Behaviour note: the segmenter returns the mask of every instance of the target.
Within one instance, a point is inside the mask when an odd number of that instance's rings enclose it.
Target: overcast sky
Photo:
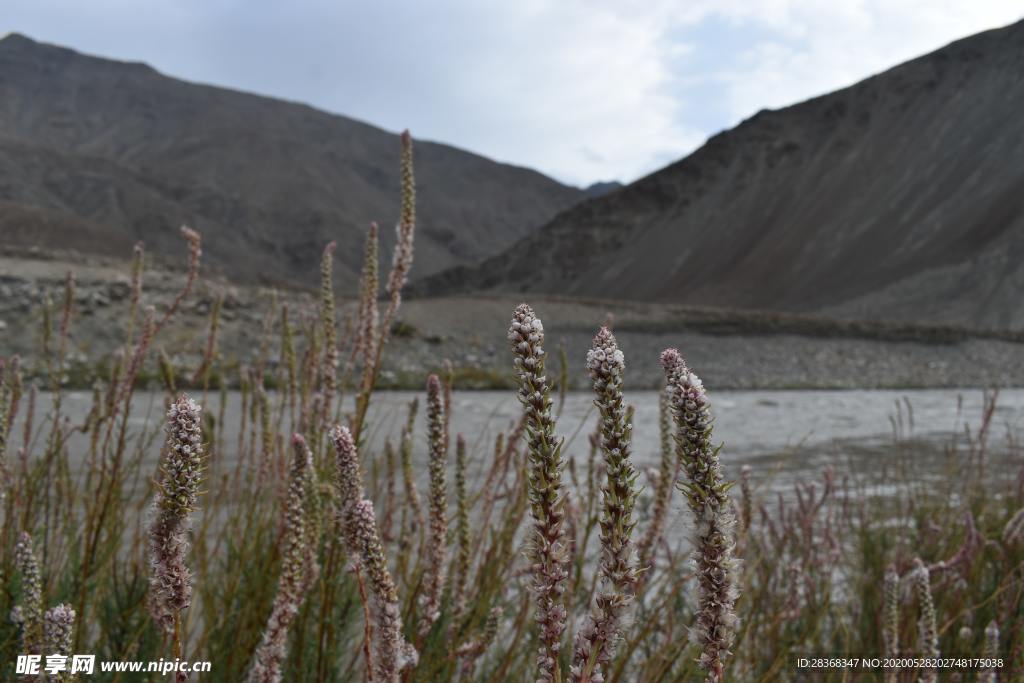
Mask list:
[[[500,160],[535,168],[565,182],[582,185],[605,179],[633,180],[693,151],[709,136],[762,109],[782,106],[841,87],[966,35],[1011,23],[1024,15],[1020,3],[1003,0],[729,0],[434,0],[430,1],[266,0],[4,0],[0,32],[15,31],[94,54],[147,62],[168,75],[305,102],[396,131],[408,126],[417,137],[449,143]]]

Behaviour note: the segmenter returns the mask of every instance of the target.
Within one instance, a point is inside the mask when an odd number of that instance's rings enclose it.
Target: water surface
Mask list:
[[[742,464],[767,466],[809,474],[827,465],[847,465],[854,456],[870,467],[881,465],[896,443],[908,440],[946,442],[952,435],[978,429],[983,411],[983,391],[976,389],[956,390],[724,391],[711,394],[715,441],[724,444],[720,456],[728,475],[734,476]],[[517,418],[520,408],[512,391],[454,392],[451,429],[466,436],[472,460],[482,467],[491,454],[494,437]],[[369,416],[371,448],[376,451],[387,437],[396,443],[410,400],[421,399],[413,457],[422,462],[426,454],[423,394],[415,392],[381,392],[375,395]],[[634,459],[640,468],[657,466],[659,442],[657,391],[628,392],[627,401],[635,407],[633,443]],[[586,458],[588,434],[592,433],[597,415],[589,393],[569,393],[558,421],[558,431],[566,440],[566,457]],[[1002,390],[992,421],[993,438],[1017,437],[1024,420],[1024,389]],[[130,429],[158,428],[164,394],[141,392],[135,398]],[[90,392],[69,392],[64,399],[64,411],[74,424],[83,421],[91,404]],[[240,393],[231,392],[225,409],[226,445],[234,444],[240,418]],[[211,393],[207,410],[218,411],[219,396]],[[45,411],[49,398],[40,394],[39,414]],[[158,456],[159,438],[150,447],[153,459]],[[72,439],[71,452],[85,444]]]

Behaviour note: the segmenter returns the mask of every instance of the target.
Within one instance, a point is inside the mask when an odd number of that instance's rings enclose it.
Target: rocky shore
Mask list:
[[[1015,332],[870,323],[835,322],[824,319],[634,303],[582,301],[539,296],[529,301],[545,321],[549,342],[549,373],[561,374],[560,349],[564,347],[570,387],[585,386],[584,355],[597,326],[610,321],[629,363],[629,383],[637,388],[655,388],[661,380],[657,354],[667,346],[679,346],[694,369],[716,388],[907,388],[1024,385],[1024,337]],[[40,364],[43,312],[47,298],[51,301],[53,322],[59,318],[67,270],[75,270],[75,301],[70,336],[67,384],[87,387],[103,370],[124,339],[130,289],[126,268],[116,263],[0,257],[0,356],[20,354],[29,373]],[[404,301],[387,351],[380,385],[392,388],[419,388],[426,374],[450,359],[458,385],[467,388],[497,388],[511,385],[510,365],[505,338],[509,315],[519,300],[513,296],[459,296]],[[221,279],[201,279],[172,324],[155,341],[183,376],[199,365],[215,300],[222,299],[218,348],[220,364],[229,383],[237,382],[238,370],[253,362],[264,344],[271,367],[279,360],[279,304],[287,303],[298,341],[317,317],[314,293],[235,286]],[[164,310],[182,284],[181,273],[154,268],[145,273],[143,303]],[[339,317],[344,339],[345,321],[356,312],[353,299],[339,299]],[[152,353],[150,378],[157,377]]]

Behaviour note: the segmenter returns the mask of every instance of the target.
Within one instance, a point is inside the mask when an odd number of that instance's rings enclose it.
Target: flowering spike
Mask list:
[[[73,647],[72,640],[76,613],[68,604],[61,604],[46,611],[44,618],[44,631],[47,655],[55,654],[67,657],[71,657]],[[53,680],[62,683],[73,680],[71,674],[66,670],[57,673]]]
[[[940,655],[938,638],[937,617],[931,592],[928,567],[918,558],[914,562],[913,581],[918,601],[919,612],[918,619],[919,648],[921,657],[932,659],[938,659]],[[937,669],[932,668],[922,670],[921,682],[926,683],[933,683],[938,680],[937,675]]]
[[[723,679],[725,659],[733,642],[738,622],[734,607],[738,594],[738,562],[734,555],[734,516],[728,494],[729,485],[722,477],[716,448],[711,445],[712,428],[709,403],[702,381],[688,369],[677,349],[668,349],[661,354],[676,430],[675,438],[677,457],[686,477],[680,487],[687,499],[695,520],[695,561],[699,590],[699,608],[691,638],[701,646],[700,664],[708,673],[708,681],[718,683]]]
[[[491,609],[486,620],[483,632],[479,638],[464,644],[456,650],[455,655],[463,660],[460,669],[463,680],[470,680],[477,660],[495,640],[503,611],[502,607],[498,606]]]
[[[1002,534],[1003,543],[1010,547],[1024,543],[1024,508],[1020,508],[1009,520],[1004,527]]]
[[[369,579],[372,612],[375,623],[374,636],[375,655],[373,659],[376,669],[374,679],[381,683],[397,683],[400,671],[408,666],[414,666],[418,657],[415,651],[403,640],[402,633],[401,611],[396,587],[389,572],[377,528],[373,506],[368,500],[362,499],[352,504],[352,518],[356,542]]]
[[[356,445],[348,428],[338,425],[331,431],[331,439],[335,449],[337,461],[337,477],[336,484],[338,491],[339,514],[351,563],[358,564],[361,552],[356,532],[354,513],[354,505],[363,498],[362,470]]]
[[[13,427],[14,421],[20,406],[24,386],[21,369],[20,356],[14,354],[10,359],[10,365],[6,377],[5,384],[8,395],[8,405],[6,413],[6,424],[0,426],[6,429],[8,435]]]
[[[316,538],[312,533],[307,511],[315,486],[315,476],[311,451],[302,435],[294,434],[292,438],[293,456],[288,492],[283,513],[284,529],[282,544],[282,564],[277,593],[248,677],[249,683],[276,683],[281,680],[281,666],[285,660],[288,631],[319,571],[315,554]]]
[[[210,371],[217,355],[217,348],[221,314],[224,299],[224,295],[221,291],[214,299],[209,318],[206,341],[202,357],[199,365],[194,372],[192,378],[192,384],[198,384],[202,382],[208,384]]]
[[[549,382],[544,373],[545,353],[543,348],[544,330],[542,322],[526,303],[516,307],[507,335],[514,355],[514,365],[519,381],[518,397],[524,408],[528,450],[528,487],[533,527],[530,537],[530,556],[533,574],[533,585],[541,643],[537,660],[538,680],[544,682],[561,680],[559,656],[567,616],[563,598],[568,576],[568,557],[565,542],[565,503],[562,488],[561,440],[556,437]]]
[[[21,626],[21,643],[22,651],[28,654],[43,654],[43,614],[42,583],[40,569],[33,548],[32,537],[26,532],[22,532],[15,547],[15,560],[21,579],[23,596],[21,602],[12,612],[12,620]]]
[[[412,452],[413,426],[418,409],[418,399],[414,398],[410,404],[407,421],[401,433],[400,450],[400,458],[403,476],[406,500],[410,507],[412,512],[410,525],[413,529],[424,526],[425,522],[420,495],[416,486],[415,478],[412,467]]]
[[[900,578],[894,565],[889,565],[885,572],[883,592],[884,602],[883,625],[883,640],[885,647],[885,654],[887,658],[897,658],[899,653],[899,624]],[[885,672],[886,682],[898,680],[898,670],[893,668]]]
[[[161,330],[169,321],[184,300],[188,296],[197,280],[202,252],[201,245],[201,234],[185,225],[179,231],[188,244],[189,253],[188,268],[184,285],[167,308],[163,316],[155,327],[156,331]]]
[[[630,537],[635,525],[633,518],[636,496],[636,472],[631,461],[631,426],[623,400],[624,357],[609,329],[603,326],[593,340],[592,348],[587,355],[587,367],[592,380],[600,422],[600,446],[604,457],[606,482],[602,489],[603,513],[600,521],[602,554],[598,574],[603,585],[585,625],[577,634],[571,674],[571,681],[588,682],[603,681],[613,654],[623,616],[634,596],[638,580]]]
[[[321,268],[321,296],[320,309],[323,332],[324,355],[322,365],[323,389],[323,402],[321,407],[324,420],[331,414],[331,404],[336,389],[337,371],[337,348],[335,312],[335,301],[333,287],[333,255],[336,248],[336,242],[332,241],[326,245],[322,255]]]
[[[297,359],[295,351],[293,334],[288,313],[288,307],[285,302],[281,307],[280,313],[281,335],[281,365],[285,368],[286,377],[285,388],[294,418],[294,404],[297,393]]]
[[[378,230],[376,222],[371,224],[366,241],[361,280],[357,338],[357,349],[362,353],[364,374],[372,372],[375,361],[378,319],[379,315],[377,303],[378,289]]]
[[[396,227],[396,240],[392,260],[392,265],[387,284],[387,290],[390,301],[384,317],[385,327],[390,324],[401,302],[401,291],[405,284],[413,261],[413,244],[416,218],[415,211],[415,184],[413,168],[413,158],[412,139],[408,131],[404,131],[401,137],[401,173],[402,199],[400,219]]]
[[[124,409],[128,411],[128,403],[137,377],[142,367],[150,345],[156,333],[155,310],[154,306],[147,306],[144,312],[144,320],[142,330],[134,351],[131,356],[117,396],[117,406],[124,404]],[[113,426],[113,419],[108,424]]]
[[[70,324],[73,312],[76,286],[74,271],[70,270],[66,272],[65,283],[64,299],[61,318],[58,329],[59,350],[58,356],[62,363],[66,352],[66,347],[70,328]]]
[[[396,241],[386,288],[389,296],[389,302],[378,328],[379,332],[376,341],[366,341],[370,348],[364,350],[364,371],[357,399],[356,411],[352,421],[353,431],[358,439],[361,433],[373,386],[379,370],[383,348],[387,342],[393,320],[401,303],[401,291],[405,284],[412,266],[415,219],[415,193],[413,175],[411,138],[407,130],[402,136],[401,168],[402,172],[402,208],[400,221],[396,227]],[[376,226],[372,228],[373,238],[366,246],[376,248]],[[374,266],[373,279],[376,283],[376,266]],[[372,287],[376,292],[376,284]],[[373,307],[376,312],[376,302]]]
[[[173,635],[178,612],[189,607],[192,593],[191,574],[185,562],[188,544],[187,536],[190,528],[190,515],[196,503],[201,477],[203,452],[201,426],[201,409],[198,403],[183,394],[169,407],[165,429],[167,435],[161,469],[163,476],[158,485],[152,509],[153,516],[149,534],[150,557],[152,574],[150,580],[150,612],[167,635]]]
[[[401,173],[402,199],[400,221],[403,225],[413,226],[416,222],[415,207],[415,184],[413,162],[413,141],[409,131],[405,130],[401,135],[401,159],[400,163]]]
[[[457,548],[452,586],[453,615],[452,628],[457,628],[457,622],[465,610],[466,604],[465,588],[470,568],[471,555],[469,515],[466,486],[466,440],[460,432],[456,439],[455,495],[456,499],[456,538]]]
[[[446,452],[445,445],[444,413],[442,405],[442,385],[437,375],[431,374],[427,382],[427,415],[430,484],[429,497],[429,537],[426,549],[427,556],[424,580],[424,592],[421,598],[422,611],[419,627],[420,634],[425,636],[440,615],[441,595],[444,583],[445,555],[447,528]]]
[[[5,361],[0,357],[0,500],[5,499],[9,476],[6,455],[6,445],[12,420],[8,419],[9,414],[13,412],[16,405],[12,400],[9,385],[4,376]]]
[[[996,621],[992,619],[987,626],[984,633],[985,638],[984,643],[983,659],[995,663],[999,658],[999,651],[1000,631]],[[997,683],[998,679],[997,668],[993,665],[983,670],[979,675],[978,679],[979,683]]]
[[[142,292],[142,281],[144,268],[145,254],[143,242],[139,241],[133,246],[133,255],[130,272],[130,306],[128,318],[128,324],[127,339],[129,346],[133,340],[134,327]]]

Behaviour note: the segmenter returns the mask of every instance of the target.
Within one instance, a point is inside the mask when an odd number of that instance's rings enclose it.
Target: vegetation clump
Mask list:
[[[944,477],[923,482],[916,452],[898,438],[879,469],[861,474],[825,473],[783,486],[758,466],[744,468],[734,490],[729,452],[713,441],[713,410],[705,384],[673,348],[664,352],[658,473],[650,492],[643,489],[633,450],[633,410],[628,401],[625,357],[608,325],[598,329],[586,358],[567,349],[563,365],[588,370],[596,409],[590,444],[562,439],[585,425],[566,425],[548,368],[544,323],[527,303],[514,309],[508,331],[510,372],[497,379],[439,362],[424,391],[426,431],[415,426],[419,400],[411,402],[398,435],[382,435],[369,410],[383,384],[381,365],[390,338],[406,334],[396,317],[412,261],[415,212],[411,137],[403,135],[400,162],[403,196],[394,251],[380,307],[377,228],[368,231],[360,300],[352,312],[337,304],[331,273],[337,244],[323,249],[320,299],[315,307],[276,302],[254,334],[253,356],[238,364],[220,356],[216,305],[194,367],[157,369],[160,344],[198,278],[201,239],[196,231],[183,230],[188,256],[184,286],[167,307],[149,306],[143,284],[144,247],[134,250],[123,346],[105,360],[85,418],[67,418],[68,329],[74,324],[74,277],[67,278],[62,305],[47,304],[31,381],[13,356],[0,362],[0,547],[1,658],[12,668],[18,654],[96,653],[100,659],[211,661],[208,681],[491,681],[618,682],[799,680],[794,653],[857,653],[908,659],[967,651],[985,655],[979,680],[1022,680],[1024,669],[1024,470],[1013,439],[997,461],[992,426],[995,398],[988,402],[978,430],[955,435],[949,444],[917,444],[945,463]],[[498,434],[456,434],[451,474],[449,454],[457,409],[451,389],[475,379],[507,388],[522,409]],[[890,680],[935,680],[939,672],[926,667],[869,674]],[[160,384],[151,407],[136,391],[141,377]],[[151,459],[162,421],[166,438],[158,468]],[[849,671],[827,670],[820,680],[849,681]],[[678,521],[691,532],[685,542],[673,531]],[[630,367],[658,359],[629,358]]]

